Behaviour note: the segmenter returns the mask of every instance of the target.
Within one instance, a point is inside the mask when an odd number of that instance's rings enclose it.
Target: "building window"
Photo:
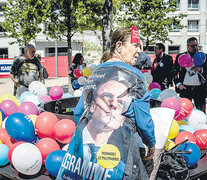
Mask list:
[[[0,58],[8,58],[8,48],[0,48]]]
[[[171,32],[180,32],[180,30],[176,25],[174,21],[171,26],[172,29]]]
[[[51,57],[55,56],[55,48],[53,47],[49,47],[51,48],[46,48],[45,51],[45,57]],[[66,47],[58,47],[58,56],[67,56],[68,55],[67,52],[68,48]]]
[[[188,23],[188,32],[198,32],[199,28],[198,30],[199,22],[198,20],[189,20]]]
[[[149,45],[148,50],[145,50],[144,53],[149,54],[154,54],[154,46],[150,46]],[[147,48],[145,47],[147,46],[143,46],[143,49]]]
[[[168,54],[178,54],[180,51],[180,46],[168,46]]]
[[[199,0],[188,0],[188,10],[193,11],[198,11],[199,9]]]

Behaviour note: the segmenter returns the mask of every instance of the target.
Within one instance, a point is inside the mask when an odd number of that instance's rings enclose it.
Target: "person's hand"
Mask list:
[[[18,79],[14,79],[14,84],[18,87],[20,87],[20,83],[19,83]]]
[[[186,87],[182,84],[181,83],[178,87],[180,91],[181,90],[186,89]]]
[[[153,159],[154,154],[155,150],[155,146],[154,146],[150,148],[148,148],[148,152],[146,157],[145,155],[142,159],[145,161],[152,159]]]
[[[192,67],[191,70],[195,72],[200,72],[201,71],[201,67],[200,67],[194,66],[196,67]]]

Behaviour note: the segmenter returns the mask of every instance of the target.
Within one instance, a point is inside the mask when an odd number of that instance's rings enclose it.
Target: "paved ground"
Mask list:
[[[61,77],[57,78],[51,78],[45,79],[45,84],[48,90],[49,93],[49,89],[53,86],[57,86],[57,85],[62,87],[64,91],[64,93],[67,93],[68,91],[68,77]],[[0,96],[2,96],[4,94],[13,94],[13,88],[14,84],[12,80],[9,78],[0,78]]]

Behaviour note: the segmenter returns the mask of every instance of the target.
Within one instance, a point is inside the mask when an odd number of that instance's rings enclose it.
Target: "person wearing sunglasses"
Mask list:
[[[194,55],[198,52],[198,42],[197,38],[193,37],[192,37],[187,40],[187,51],[179,54],[176,57],[176,59],[173,68],[174,83],[175,83],[176,92],[179,93],[181,98],[187,98],[192,101],[193,99],[196,108],[204,112],[205,114],[206,110],[206,100],[205,102],[206,94],[206,87],[207,67],[207,63],[206,59],[203,64],[199,66],[195,66],[194,63],[189,67],[182,67],[178,62],[178,58],[183,54],[187,54],[191,56],[193,59]]]
[[[31,44],[27,44],[24,49],[24,54],[16,57],[15,58],[11,67],[10,72],[10,77],[16,86],[17,88],[17,97],[21,97],[20,96],[23,92],[28,91],[29,84],[34,81],[42,81],[43,79],[43,73],[42,66],[39,59],[35,56],[36,50],[36,48]]]

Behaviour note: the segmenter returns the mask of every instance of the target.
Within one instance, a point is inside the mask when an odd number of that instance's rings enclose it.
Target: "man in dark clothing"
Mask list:
[[[205,100],[206,92],[206,85],[207,67],[207,63],[206,59],[203,64],[199,66],[195,66],[193,63],[191,67],[182,67],[178,62],[179,56],[183,54],[187,54],[191,56],[193,59],[193,57],[196,53],[198,49],[198,42],[196,38],[192,37],[187,40],[187,52],[181,53],[176,56],[176,60],[174,66],[173,65],[174,82],[176,86],[176,93],[180,93],[180,97],[187,98],[191,100],[193,99],[195,104],[196,108],[204,112],[205,114],[206,108],[206,104]]]
[[[169,88],[169,84],[172,84],[172,79],[170,75],[170,73],[172,70],[173,64],[173,60],[171,56],[166,54],[165,52],[165,48],[164,44],[160,43],[157,43],[155,47],[155,53],[156,57],[154,60],[152,67],[151,73],[153,77],[153,82],[156,82],[160,84],[162,90]]]

